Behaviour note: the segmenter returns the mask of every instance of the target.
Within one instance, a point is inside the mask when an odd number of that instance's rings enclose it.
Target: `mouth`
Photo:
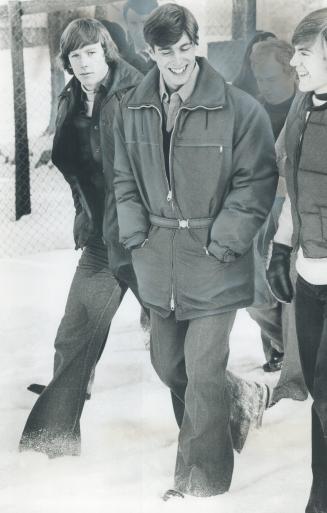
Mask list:
[[[301,71],[297,71],[298,77],[301,78],[308,77],[309,75],[309,73],[307,72]]]
[[[168,67],[169,71],[175,75],[182,75],[186,70],[188,66],[189,65],[186,65],[182,67]]]

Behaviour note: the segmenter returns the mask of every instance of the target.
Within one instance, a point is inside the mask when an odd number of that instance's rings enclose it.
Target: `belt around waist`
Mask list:
[[[152,225],[166,228],[175,229],[186,229],[205,228],[210,226],[215,218],[202,218],[180,219],[173,219],[157,216],[150,213],[150,221]]]

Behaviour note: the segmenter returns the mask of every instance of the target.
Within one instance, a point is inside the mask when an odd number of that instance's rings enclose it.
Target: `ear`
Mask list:
[[[155,63],[157,59],[154,51],[150,45],[148,43],[146,49],[146,50],[150,57]]]

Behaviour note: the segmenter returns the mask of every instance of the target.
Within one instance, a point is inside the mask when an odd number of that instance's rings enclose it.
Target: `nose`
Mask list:
[[[297,66],[299,62],[299,58],[297,53],[294,53],[294,54],[290,61],[290,66],[295,67]]]
[[[174,64],[177,66],[183,64],[183,54],[181,52],[177,51],[176,51],[174,55]]]
[[[81,67],[85,68],[88,64],[88,59],[87,55],[83,54],[80,57],[80,63]]]

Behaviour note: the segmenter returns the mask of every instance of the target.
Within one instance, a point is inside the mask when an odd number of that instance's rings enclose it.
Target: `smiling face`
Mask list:
[[[313,91],[318,94],[327,93],[327,56],[326,47],[321,39],[317,38],[315,42],[295,45],[295,52],[289,64],[295,68],[299,79],[299,90],[303,92],[309,92]]]
[[[195,66],[195,46],[185,32],[184,32],[179,41],[173,45],[165,47],[160,47],[156,45],[152,48],[149,51],[151,57],[156,63],[162,75],[164,81],[167,87],[170,92],[178,90],[182,86],[188,81]]]
[[[106,75],[108,71],[108,65],[105,59],[104,51],[100,42],[96,43],[90,44],[70,52],[68,57],[72,69],[75,76],[85,88],[91,90],[95,89],[97,85]]]

